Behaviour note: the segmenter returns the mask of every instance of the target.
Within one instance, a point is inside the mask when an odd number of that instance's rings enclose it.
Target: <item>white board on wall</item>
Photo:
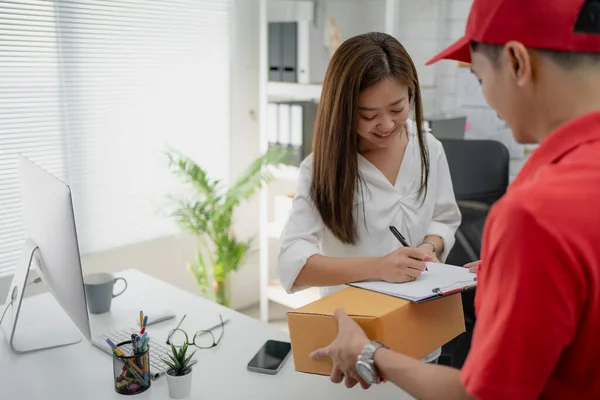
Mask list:
[[[471,72],[469,68],[459,68],[457,76],[457,100],[459,107],[460,113],[467,117],[467,130],[464,136],[468,139],[489,139],[496,140],[504,144],[509,151],[512,159],[522,159],[525,155],[524,150],[524,146],[517,143],[507,125],[487,103],[484,97],[479,83],[475,75]]]

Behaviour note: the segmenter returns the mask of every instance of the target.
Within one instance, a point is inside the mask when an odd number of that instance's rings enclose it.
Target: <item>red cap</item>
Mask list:
[[[528,47],[542,49],[563,51],[593,53],[600,52],[600,1],[594,0],[474,0],[469,16],[464,37],[459,40],[426,63],[426,66],[445,58],[467,63],[471,63],[470,41],[499,45],[503,45],[510,41],[517,41]]]

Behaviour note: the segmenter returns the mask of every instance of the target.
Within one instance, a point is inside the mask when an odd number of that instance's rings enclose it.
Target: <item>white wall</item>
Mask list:
[[[133,268],[180,287],[191,292],[200,293],[190,275],[185,268],[185,262],[193,256],[196,243],[195,237],[185,235],[161,238],[151,241],[93,254],[82,256],[82,268],[85,273],[102,271],[112,273],[123,270]],[[0,303],[3,303],[9,287],[12,276],[0,277]],[[35,294],[45,291],[42,284],[28,287],[27,294]]]
[[[258,92],[259,62],[258,58],[259,46],[259,0],[254,0],[233,0],[231,56],[231,91],[230,102],[231,106],[230,127],[231,131],[230,152],[230,165],[232,182],[237,177],[239,173],[255,159],[260,156],[258,115],[259,99]],[[237,274],[233,277],[232,286],[232,307],[244,307],[259,302],[259,254],[256,250]],[[248,203],[241,206],[235,216],[236,233],[242,238],[255,237],[255,246],[258,250],[259,216],[259,194]]]
[[[342,41],[359,34],[374,31],[379,31],[383,32],[385,28],[385,0],[316,0],[316,26],[323,36],[324,43],[325,43],[327,22],[330,17],[334,18],[337,26],[340,28],[341,37]]]

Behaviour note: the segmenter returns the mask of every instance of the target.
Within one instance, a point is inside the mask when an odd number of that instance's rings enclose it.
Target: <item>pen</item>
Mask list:
[[[148,319],[148,315],[144,316],[143,323],[142,328],[141,326],[140,334],[144,334],[146,327]]]
[[[145,351],[149,342],[150,338],[148,337],[146,337],[143,342],[142,347],[142,351]]]
[[[140,329],[144,328],[143,327],[143,322],[144,316],[143,311],[140,310]]]
[[[411,247],[403,236],[394,226],[390,226],[389,228],[392,233],[404,247]]]
[[[134,355],[135,353],[136,355],[138,351],[136,342],[137,338],[137,335],[135,334],[131,334],[131,343]]]
[[[410,247],[410,246],[402,234],[393,226],[389,226],[389,228],[392,233],[404,247]],[[426,266],[425,270],[428,271],[428,269]]]

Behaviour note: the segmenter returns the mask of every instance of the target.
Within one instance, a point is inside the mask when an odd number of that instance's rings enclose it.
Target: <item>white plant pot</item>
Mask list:
[[[192,373],[193,370],[190,369],[190,372],[185,375],[177,376],[166,374],[168,386],[170,397],[176,399],[180,399],[188,397],[191,393]]]

